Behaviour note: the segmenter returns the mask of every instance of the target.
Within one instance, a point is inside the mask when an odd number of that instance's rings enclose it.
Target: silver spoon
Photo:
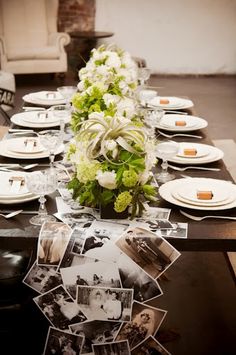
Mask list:
[[[6,214],[4,214],[0,213],[0,217],[1,216],[7,219],[11,218],[21,213],[23,210],[19,210]]]

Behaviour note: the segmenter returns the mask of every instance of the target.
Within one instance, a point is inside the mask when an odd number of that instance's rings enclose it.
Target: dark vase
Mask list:
[[[119,213],[114,210],[114,204],[112,203],[108,203],[110,204],[104,205],[106,206],[100,205],[100,218],[103,219],[124,219],[128,218],[128,208],[124,211]]]

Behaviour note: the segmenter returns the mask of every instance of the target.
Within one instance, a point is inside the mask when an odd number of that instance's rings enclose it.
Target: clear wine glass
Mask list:
[[[179,149],[179,144],[176,142],[169,140],[164,140],[166,141],[159,142],[156,146],[156,151],[157,157],[162,159],[161,169],[162,167],[162,169],[160,173],[156,175],[156,180],[161,183],[164,183],[173,180],[175,177],[175,175],[168,172],[168,159],[171,158],[177,154]]]
[[[63,143],[64,127],[62,124],[60,130],[55,130],[51,129],[51,130],[40,131],[38,134],[39,140],[40,138],[40,143],[49,151],[49,155],[50,165],[52,169],[55,157],[55,151],[59,144]]]
[[[66,105],[69,106],[71,105],[71,100],[73,96],[77,91],[78,90],[77,86],[60,86],[62,87],[58,87],[57,90],[63,97],[66,101]]]
[[[52,222],[56,220],[56,218],[48,214],[45,204],[46,200],[45,195],[51,194],[56,190],[58,182],[57,180],[57,176],[55,173],[54,169],[48,169],[43,171],[35,171],[26,175],[26,186],[30,192],[40,196],[39,199],[40,206],[39,207],[38,214],[30,219],[30,223],[34,225],[41,225],[45,222]]]
[[[151,70],[149,68],[145,67],[140,67],[142,68],[138,68],[138,79],[140,83],[141,86],[144,87],[147,81],[150,77],[151,73]]]

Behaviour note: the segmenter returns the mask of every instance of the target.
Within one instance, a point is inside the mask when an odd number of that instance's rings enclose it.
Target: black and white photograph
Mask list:
[[[127,231],[116,241],[116,245],[137,264],[149,275],[153,278],[157,278],[170,267],[170,266],[181,254],[168,242],[162,237],[158,236],[154,233],[146,229],[140,228],[132,228]]]
[[[73,253],[77,254],[81,254],[83,245],[85,240],[85,234],[84,229],[78,228],[74,228],[71,236],[71,240],[73,239],[74,242],[71,250],[72,252]]]
[[[151,277],[124,253],[122,253],[117,261],[118,266],[121,280],[122,284],[122,287],[127,288],[133,288],[134,292],[133,296],[135,300],[141,302],[145,302],[154,298],[162,295],[163,293],[157,281]]]
[[[36,261],[32,266],[27,274],[23,280],[23,283],[27,285],[39,293],[42,294],[52,289],[61,284],[62,284],[62,281],[61,274],[57,272],[57,267],[49,266],[41,266],[36,264]]]
[[[117,265],[114,263],[108,263],[96,260],[92,262],[82,265],[66,268],[61,268],[60,270],[62,277],[63,284],[74,299],[76,298],[76,289],[77,285],[95,286],[99,285],[99,286],[115,288],[121,288],[121,283],[119,273]]]
[[[156,308],[134,301],[132,309],[132,317],[131,321],[123,324],[120,329],[116,338],[116,340],[128,340],[131,350],[144,340],[146,338],[151,335],[155,335],[160,326],[164,319],[167,313],[167,311],[157,308]]]
[[[172,355],[152,336],[150,336],[147,338],[135,348],[132,350],[131,355]]]
[[[89,320],[102,320],[123,321],[127,322],[131,319],[131,315],[133,296],[133,289],[115,288],[96,287],[84,286],[77,286],[77,290],[76,299],[78,304],[82,310]]]
[[[92,353],[92,344],[106,343],[114,341],[118,331],[122,323],[118,322],[110,321],[93,320],[95,321],[87,321],[83,323],[77,324],[70,326],[71,331],[76,334],[83,336],[84,340],[81,354],[88,354]]]
[[[43,355],[80,355],[84,339],[82,336],[59,330],[59,329],[53,327],[49,327]]]
[[[81,310],[77,303],[73,299],[62,285],[59,286],[47,292],[42,295],[33,298],[34,301],[46,317],[54,327],[64,330],[68,330],[70,325],[82,322],[88,319]]]
[[[159,220],[163,220],[161,219],[168,220],[171,212],[171,209],[166,208],[154,207],[147,206],[147,207],[143,212],[142,216],[144,219]]]
[[[91,262],[95,259],[93,258],[87,257],[83,255],[75,254],[71,252],[70,247],[72,248],[73,246],[73,242],[69,245],[68,243],[68,247],[65,252],[61,262],[59,266],[59,269],[69,267],[83,264],[89,262]]]
[[[170,229],[172,228],[172,224],[169,220],[165,219],[150,219],[138,218],[137,221],[138,222],[143,224],[145,226],[142,228],[146,228],[153,232],[159,231],[165,229]]]
[[[60,182],[59,184],[58,191],[59,192],[61,196],[56,196],[56,201],[57,209],[58,213],[66,213],[81,212],[85,210],[85,207],[80,205],[80,203],[72,198],[70,191],[65,188],[67,187],[64,187],[65,183],[64,182]],[[63,184],[62,186],[60,185]]]
[[[188,234],[188,223],[172,222],[172,229],[169,229],[165,230],[161,229],[161,234],[163,237],[174,238],[181,238],[186,239]]]
[[[54,214],[58,219],[67,224],[73,229],[76,227],[81,228],[87,228],[91,226],[92,222],[96,219],[95,216],[89,213],[77,212],[59,212]]]
[[[59,265],[64,254],[66,248],[71,236],[72,230],[67,224],[59,222],[45,222],[42,226],[40,232],[38,241],[37,258],[37,264],[40,265],[49,265],[49,266],[53,265],[57,266]]]
[[[128,341],[117,341],[115,342],[102,344],[98,344],[92,345],[92,347],[94,355],[128,355],[132,354],[130,352]]]
[[[82,253],[87,256],[99,259],[104,261],[113,262],[114,260],[114,254],[115,252],[114,247],[114,243],[117,239],[129,226],[129,224],[117,223],[104,221],[98,220],[100,221],[94,221],[90,228],[86,229],[86,238],[83,247]]]

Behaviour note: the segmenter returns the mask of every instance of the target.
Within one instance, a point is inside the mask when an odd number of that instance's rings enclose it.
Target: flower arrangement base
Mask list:
[[[124,211],[119,213],[114,210],[113,202],[104,206],[100,206],[100,218],[103,219],[124,219],[128,218],[128,208]]]

